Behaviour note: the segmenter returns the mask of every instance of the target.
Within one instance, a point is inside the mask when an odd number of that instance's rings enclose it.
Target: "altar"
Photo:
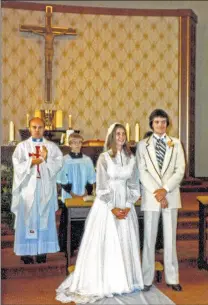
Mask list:
[[[98,158],[100,154],[103,150],[103,146],[89,146],[86,141],[86,143],[82,148],[82,152],[91,158],[93,162],[93,163],[95,167]],[[16,146],[13,146],[5,145],[1,147],[1,164],[10,167],[12,166],[12,155]],[[69,154],[69,146],[63,145],[61,145],[59,146],[63,154],[64,155],[66,155],[68,152]],[[136,150],[136,146],[132,146],[131,149],[134,154]]]
[[[8,166],[12,166],[12,155],[16,146],[10,146],[6,145],[1,147],[1,164],[10,167]],[[88,146],[84,146],[82,149],[83,154],[85,154],[90,157],[91,157],[92,160],[94,165],[95,165],[99,155],[103,150],[103,147],[101,146],[92,146],[94,147]],[[61,145],[59,146],[64,156],[65,155],[69,152],[69,146]]]

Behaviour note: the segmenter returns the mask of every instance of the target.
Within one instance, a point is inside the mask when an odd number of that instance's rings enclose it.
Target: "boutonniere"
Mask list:
[[[174,145],[173,141],[168,141],[167,144],[169,148],[174,147]]]

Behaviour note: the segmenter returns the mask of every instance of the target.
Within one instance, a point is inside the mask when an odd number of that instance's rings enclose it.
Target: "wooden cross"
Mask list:
[[[52,17],[53,7],[51,6],[46,6],[45,26],[25,25],[20,25],[20,31],[23,32],[30,32],[38,35],[42,35],[45,39],[45,102],[47,103],[51,103],[52,101],[52,62],[54,53],[54,49],[53,44],[55,36],[67,35],[71,36],[75,36],[77,35],[76,30],[75,30],[71,28],[64,28],[52,26]]]

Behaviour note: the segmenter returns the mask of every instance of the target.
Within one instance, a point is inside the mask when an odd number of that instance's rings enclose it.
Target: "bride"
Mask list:
[[[74,272],[70,274],[58,288],[56,291],[56,299],[64,303],[74,302],[83,304],[87,303],[106,304],[146,304],[174,304],[167,297],[154,287],[150,291],[146,292],[142,291],[144,287],[141,268],[138,220],[134,205],[140,196],[139,179],[135,159],[128,146],[125,127],[119,123],[114,123],[109,127],[106,138],[105,145],[105,151],[99,157],[97,164],[96,198],[85,224],[85,230],[80,247]]]

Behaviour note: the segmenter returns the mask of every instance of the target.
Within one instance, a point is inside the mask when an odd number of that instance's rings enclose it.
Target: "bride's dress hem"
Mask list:
[[[88,294],[85,292],[78,291],[74,292],[70,292],[68,293],[63,291],[59,291],[59,289],[56,290],[57,294],[56,296],[56,300],[61,302],[64,303],[74,302],[78,304],[94,303],[94,302],[107,297],[107,298],[111,298],[115,296],[120,296],[124,295],[138,292],[142,291],[142,288],[137,286],[136,285],[133,289],[125,291],[120,292],[116,292],[100,295]]]

